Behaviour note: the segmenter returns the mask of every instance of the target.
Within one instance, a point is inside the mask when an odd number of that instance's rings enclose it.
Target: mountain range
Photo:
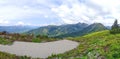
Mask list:
[[[0,26],[0,32],[6,31],[10,33],[22,33],[36,28],[38,27],[30,26]]]
[[[84,28],[81,30],[75,32],[64,34],[65,35],[55,36],[60,38],[67,37],[74,37],[81,36],[94,32],[105,30],[107,29],[103,24],[99,23],[96,23],[92,24],[88,26],[85,28]]]
[[[107,29],[104,25],[100,23],[96,23],[89,25],[85,23],[79,23],[75,24],[69,24],[57,26],[53,25],[45,26],[37,28],[38,29],[33,29],[24,33],[28,34],[41,35],[46,35],[50,37],[55,37],[60,38],[67,37],[71,37],[82,36],[89,33],[100,31],[102,30],[106,30]]]

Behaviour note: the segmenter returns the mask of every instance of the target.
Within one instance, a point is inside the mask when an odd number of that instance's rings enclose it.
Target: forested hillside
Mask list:
[[[70,24],[57,26],[53,25],[45,26],[35,29],[31,30],[27,32],[24,33],[28,34],[41,35],[46,35],[50,37],[53,37],[65,34],[74,32],[79,31],[88,26],[88,24],[82,23],[79,23],[75,24]]]

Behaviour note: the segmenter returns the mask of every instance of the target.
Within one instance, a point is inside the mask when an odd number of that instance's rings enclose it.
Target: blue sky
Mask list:
[[[38,26],[53,25],[70,24],[81,22],[87,23],[90,24],[96,22],[101,23],[107,26],[111,26],[115,19],[119,19],[117,20],[120,21],[120,0],[0,0],[0,26],[4,26],[19,25],[31,25]]]

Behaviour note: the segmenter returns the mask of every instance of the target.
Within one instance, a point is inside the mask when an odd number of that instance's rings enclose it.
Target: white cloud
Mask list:
[[[119,1],[120,3],[120,0],[91,0],[91,2],[92,2],[103,7],[112,8],[118,7],[120,5]]]
[[[0,4],[5,4],[9,2],[5,0],[0,0]]]
[[[43,13],[39,10],[31,8],[28,8],[28,7],[24,9],[25,8],[21,8],[16,6],[3,6],[5,7],[1,7],[0,10],[0,16],[2,19],[11,20],[17,19],[20,18],[24,18],[30,16],[34,14],[39,14]]]
[[[70,24],[74,23],[71,19],[67,19],[61,18],[62,19],[64,23]]]
[[[110,25],[108,26],[112,25],[112,24],[116,18],[119,19],[120,19],[120,8],[119,10],[120,6],[120,0],[100,0],[102,1],[96,0],[90,0],[84,3],[78,2],[78,0],[74,0],[74,3],[73,0],[65,0],[63,4],[57,7],[53,7],[52,10],[64,23],[68,23],[68,24],[80,22],[88,23],[91,24],[89,23],[99,22],[104,24],[105,25]],[[86,3],[88,4],[85,4]]]
[[[0,24],[8,24],[10,22],[8,21],[0,20]]]
[[[68,4],[63,4],[58,7],[52,8],[51,10],[56,13],[56,14],[64,23],[68,23],[68,24],[82,22],[87,23],[91,21],[89,17],[91,17],[91,18],[98,15],[96,15],[98,12],[92,8],[89,7],[82,3],[78,3],[78,0],[75,1],[77,2],[73,2],[71,5],[71,6],[70,8]]]
[[[99,16],[95,17],[95,19],[91,22],[101,23],[108,26],[112,26],[110,25],[114,23],[113,22],[115,21],[115,19],[109,18],[105,19],[105,18],[102,17],[104,16]]]
[[[21,19],[29,18],[32,17],[36,17],[36,15],[41,17],[42,16],[48,17],[49,11],[48,11],[45,9],[44,8],[46,7],[42,8],[35,8],[38,7],[42,7],[37,5],[38,2],[35,0],[36,1],[28,0],[10,0],[12,1],[8,0],[0,0],[0,19],[3,19],[7,21],[15,21],[13,20],[18,21]],[[31,6],[32,5],[34,6]]]
[[[91,0],[92,3],[94,3],[96,5],[100,6],[102,9],[103,12],[108,12],[109,14],[108,15],[105,15],[105,16],[108,16],[109,15],[109,17],[111,17],[111,19],[113,19],[113,20],[110,20],[109,18],[107,20],[106,22],[113,23],[114,21],[113,21],[114,19],[118,19],[118,21],[120,21],[120,16],[119,15],[120,15],[120,9],[119,9],[120,8],[120,3],[119,2],[120,2],[120,0],[101,0],[99,1],[99,0]],[[103,18],[104,16],[102,16]],[[104,21],[103,22],[105,24]],[[115,18],[113,19],[113,18]],[[98,20],[99,21],[99,20]]]
[[[42,18],[43,21],[44,17],[46,21],[50,19],[48,18],[55,19],[60,19],[62,22],[70,24],[79,22],[90,23],[90,24],[95,22],[99,22],[104,24],[106,25],[110,25],[112,22],[113,24],[114,18],[120,19],[119,14],[120,16],[120,8],[119,10],[120,6],[120,0],[91,0],[87,1],[89,0],[84,0],[84,2],[80,2],[79,0],[0,0],[0,19],[4,19],[2,20],[0,20],[0,23],[9,24],[11,24],[10,20],[14,21],[14,20],[19,23],[16,24],[20,24],[24,25],[26,24],[33,25],[35,24],[30,24],[28,23],[30,22],[26,23],[21,20],[20,22],[19,19],[24,19],[36,16],[40,16],[41,17],[40,19]],[[48,23],[46,24],[50,24],[52,23]],[[61,5],[60,3],[61,1]]]
[[[20,22],[18,22],[18,25],[24,25],[26,23]]]
[[[37,25],[25,22],[19,21],[15,24],[13,25],[20,26],[38,26],[38,23]]]
[[[9,21],[1,19],[0,22],[0,26],[6,25],[5,26],[9,24]]]

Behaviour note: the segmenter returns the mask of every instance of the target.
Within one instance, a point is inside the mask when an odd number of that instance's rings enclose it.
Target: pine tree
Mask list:
[[[112,26],[111,30],[110,31],[111,35],[112,34],[120,33],[120,30],[117,19],[116,19],[113,25]]]
[[[118,29],[119,27],[117,19],[116,19],[113,25],[112,24],[112,29]]]

